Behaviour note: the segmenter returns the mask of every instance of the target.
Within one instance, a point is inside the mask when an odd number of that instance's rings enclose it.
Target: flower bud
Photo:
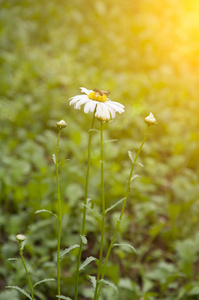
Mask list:
[[[21,234],[17,234],[19,235],[16,235],[16,239],[18,242],[22,242],[25,241],[26,238],[25,235]]]
[[[57,127],[59,127],[61,129],[66,127],[67,125],[67,123],[63,120],[60,121],[56,123]]]
[[[157,124],[157,122],[155,118],[151,112],[149,115],[150,116],[147,116],[144,120],[146,124],[151,125]]]

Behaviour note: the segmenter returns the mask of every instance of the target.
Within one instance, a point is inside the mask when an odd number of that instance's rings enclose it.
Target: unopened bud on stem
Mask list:
[[[16,235],[16,240],[21,243],[21,242],[25,241],[26,238],[25,235],[21,234],[17,234],[19,235]]]
[[[157,124],[157,122],[155,118],[151,112],[149,115],[150,116],[147,116],[144,120],[146,124],[151,125]]]
[[[63,120],[60,121],[56,123],[57,127],[61,129],[66,127],[67,125],[67,123]]]

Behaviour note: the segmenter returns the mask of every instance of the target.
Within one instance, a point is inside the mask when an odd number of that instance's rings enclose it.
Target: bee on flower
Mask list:
[[[113,101],[111,101],[108,97],[110,93],[108,90],[98,90],[100,89],[89,90],[83,87],[80,87],[81,92],[85,94],[81,95],[78,95],[73,97],[69,99],[70,103],[69,104],[74,106],[75,109],[80,109],[82,105],[86,105],[84,107],[84,112],[86,113],[95,111],[95,117],[100,120],[103,121],[108,121],[111,119],[115,118],[115,116],[116,112],[121,113],[120,114],[124,112],[124,106],[121,104],[117,102]]]

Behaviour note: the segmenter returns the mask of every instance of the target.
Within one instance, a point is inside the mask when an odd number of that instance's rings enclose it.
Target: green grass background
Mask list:
[[[119,287],[119,299],[124,300],[144,299],[185,300],[199,299],[199,201],[199,187],[198,183],[199,167],[199,91],[199,4],[197,0],[141,0],[137,1],[89,0],[39,0],[0,0],[0,199],[1,203],[0,210],[1,241],[0,252],[0,300],[14,300],[25,299],[22,294],[5,288],[6,285],[17,285],[28,291],[28,285],[21,263],[6,261],[11,257],[18,257],[18,246],[15,240],[15,234],[22,233],[28,235],[24,255],[33,282],[56,276],[56,264],[57,226],[55,219],[46,214],[34,214],[35,210],[46,209],[57,212],[55,169],[51,153],[55,153],[57,134],[55,123],[63,118],[69,124],[63,131],[60,149],[60,158],[65,161],[60,168],[60,181],[64,212],[62,238],[62,249],[78,242],[85,180],[88,132],[92,117],[70,107],[68,103],[69,98],[80,93],[79,87],[107,89],[111,91],[110,99],[125,104],[126,112],[116,117],[114,121],[105,126],[105,140],[118,139],[117,143],[105,143],[105,199],[108,207],[123,197],[130,169],[130,161],[127,154],[128,150],[135,152],[138,148],[146,127],[143,120],[152,110],[158,122],[151,130],[139,160],[145,167],[136,166],[136,171],[141,177],[135,180],[132,187],[120,232],[117,238],[118,243],[131,243],[137,250],[137,255],[124,248],[114,247],[105,275]],[[94,132],[93,139],[89,197],[94,201],[96,210],[100,210],[100,152],[99,135]],[[74,298],[74,279],[77,251],[73,250],[62,262],[62,294]],[[100,223],[89,212],[86,229],[89,242],[83,253],[83,259],[91,255],[98,257],[100,238]],[[80,275],[80,299],[92,299],[92,286],[85,274],[96,275],[96,264],[90,264]],[[55,299],[57,282],[40,285],[35,290],[36,299],[47,300]],[[119,211],[118,206],[106,217],[106,249],[111,237]],[[116,298],[113,290],[109,287],[104,287],[101,300]]]

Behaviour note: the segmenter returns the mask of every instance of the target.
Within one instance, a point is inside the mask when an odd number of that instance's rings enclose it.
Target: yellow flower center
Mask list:
[[[106,102],[107,100],[107,98],[105,94],[101,95],[99,93],[92,91],[94,92],[89,93],[88,97],[89,99],[101,102]]]

